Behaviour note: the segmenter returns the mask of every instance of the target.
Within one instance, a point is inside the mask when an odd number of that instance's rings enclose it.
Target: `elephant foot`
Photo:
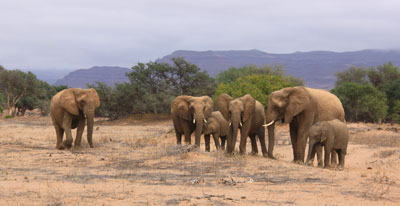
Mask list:
[[[56,149],[61,150],[65,149],[64,145],[62,144],[58,144],[57,146],[56,144]]]
[[[294,160],[293,163],[301,165],[304,165],[304,162],[300,160]]]
[[[313,166],[313,161],[315,160],[311,159],[307,161],[306,161],[305,165],[309,166]]]
[[[72,143],[70,142],[64,141],[63,144],[63,146],[67,149],[71,148],[72,147]]]
[[[271,154],[264,153],[263,156],[267,158],[274,159],[275,161],[276,157]]]
[[[257,156],[258,154],[258,152],[251,152],[250,155],[253,156]]]

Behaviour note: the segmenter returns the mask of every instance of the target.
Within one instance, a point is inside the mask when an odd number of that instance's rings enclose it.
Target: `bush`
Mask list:
[[[388,108],[387,103],[387,99],[384,93],[375,88],[372,84],[367,84],[351,83],[347,82],[331,90],[332,93],[338,96],[342,103],[345,111],[346,121],[359,121],[378,122],[386,117]]]
[[[214,96],[213,97],[214,101],[221,93],[226,93],[230,95],[234,98],[240,97],[246,94],[249,94],[259,101],[263,104],[265,108],[267,107],[268,99],[269,94],[274,91],[281,89],[285,87],[295,86],[289,78],[281,76],[275,75],[265,74],[261,75],[253,74],[245,77],[241,77],[232,82],[224,83],[220,83],[217,88]]]

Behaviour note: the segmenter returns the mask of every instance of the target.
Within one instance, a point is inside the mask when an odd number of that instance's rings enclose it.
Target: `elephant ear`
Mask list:
[[[220,111],[224,118],[228,121],[230,121],[229,112],[229,103],[233,98],[227,94],[223,93],[224,94],[219,95],[216,101],[216,107],[218,111]]]
[[[240,98],[243,102],[244,103],[244,107],[243,122],[245,122],[252,117],[253,114],[255,110],[255,105],[256,101],[255,100],[250,94],[247,94]]]
[[[205,118],[206,118],[210,117],[212,112],[213,112],[214,106],[214,104],[212,100],[209,96],[204,96],[202,97],[204,102],[205,102],[205,108],[204,112]]]
[[[176,104],[177,112],[178,116],[183,119],[190,121],[192,120],[192,114],[189,108],[189,101],[191,97],[189,96],[180,96],[175,99],[174,104]]]
[[[95,108],[98,108],[100,105],[100,101],[97,91],[95,89],[91,88],[90,91],[92,93],[94,100],[94,104]]]
[[[79,113],[78,104],[77,106],[76,98],[75,94],[77,89],[73,88],[69,89],[67,89],[63,91],[60,97],[59,103],[61,106],[63,108],[69,112],[70,113],[77,116]]]
[[[285,118],[284,116],[285,123],[290,123],[292,120],[294,116],[295,116],[301,112],[310,104],[311,100],[310,94],[303,88],[305,87],[294,87],[286,89],[286,90],[288,97],[288,106],[286,107]]]
[[[334,133],[333,135],[333,130],[332,125],[331,125],[327,122],[322,122],[321,125],[322,125],[321,132],[321,142],[323,142],[328,138],[333,137]]]

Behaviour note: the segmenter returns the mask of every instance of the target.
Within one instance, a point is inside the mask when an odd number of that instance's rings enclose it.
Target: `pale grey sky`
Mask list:
[[[297,51],[328,50],[333,51],[349,51],[365,49],[400,49],[400,1],[394,0],[300,0],[247,0],[199,0],[195,1],[183,0],[144,0],[140,1],[126,0],[0,0],[0,64],[9,69],[69,69],[88,68],[95,65],[104,65],[130,67],[139,62],[147,62],[181,49],[188,50],[229,50],[256,49],[273,53],[289,53]]]

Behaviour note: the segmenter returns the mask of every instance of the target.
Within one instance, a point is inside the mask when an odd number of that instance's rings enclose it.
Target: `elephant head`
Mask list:
[[[266,118],[267,126],[274,124],[276,120],[283,120],[285,124],[292,122],[294,116],[295,116],[302,112],[310,103],[311,99],[310,94],[308,94],[306,90],[302,87],[289,87],[276,91],[272,92],[269,96],[268,102],[268,106],[266,114]]]
[[[94,123],[95,109],[100,106],[100,102],[99,97],[97,93],[93,88],[87,89],[72,88],[70,89],[63,90],[59,100],[59,105],[71,114],[77,116],[82,113],[86,116],[87,124],[87,134],[88,142],[92,148],[93,147],[92,143],[93,125]]]
[[[200,139],[204,125],[202,124],[207,123],[207,118],[209,118],[213,110],[214,106],[213,102],[211,98],[207,96],[198,97],[186,96],[181,96],[174,102],[176,103],[175,107],[179,117],[183,119],[192,122],[195,127],[195,142],[196,146],[200,146]]]
[[[227,150],[229,154],[234,150],[237,137],[238,129],[241,128],[241,130],[245,130],[248,132],[241,132],[247,134],[250,129],[252,116],[255,111],[255,106],[256,102],[254,98],[249,94],[247,94],[241,97],[234,99],[227,94],[221,94],[216,101],[216,107],[222,114],[227,121],[230,122],[230,135],[228,135],[228,139],[227,143],[228,147]]]

